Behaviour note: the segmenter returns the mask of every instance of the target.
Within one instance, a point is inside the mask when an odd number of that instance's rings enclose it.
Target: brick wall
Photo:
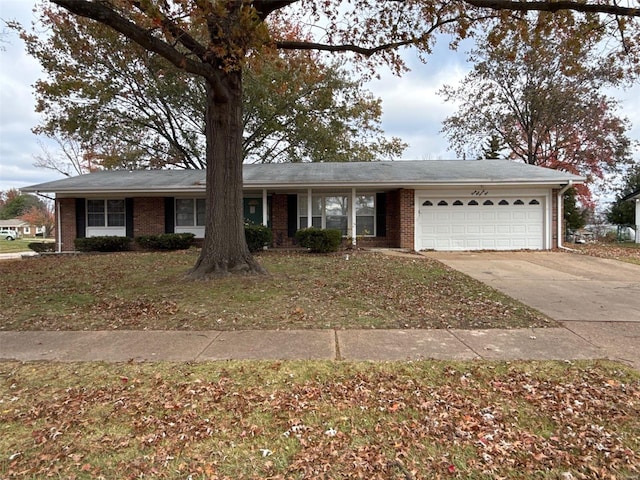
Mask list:
[[[414,248],[414,190],[398,190],[386,193],[386,236],[380,237],[365,237],[358,240],[360,247]],[[138,197],[133,199],[134,205],[133,219],[134,225],[134,236],[164,233],[165,229],[164,220],[164,197]],[[288,194],[273,194],[271,200],[271,225],[273,232],[273,247],[290,247],[295,246],[295,239],[288,236]],[[62,251],[75,251],[74,240],[77,236],[76,227],[76,211],[74,198],[57,199],[61,209],[62,235]]]
[[[552,230],[551,235],[551,249],[556,249],[559,247],[558,236],[558,194],[560,190],[556,189],[552,189],[551,207],[552,211],[551,216],[552,220],[551,225]]]
[[[401,189],[399,192],[399,231],[400,235],[399,242],[399,247],[413,250],[415,247],[415,191],[412,189]]]
[[[74,239],[77,237],[76,230],[76,217],[75,198],[63,198],[56,200],[56,217],[58,214],[58,207],[60,212],[61,232],[61,242],[58,246],[58,234],[56,237],[56,249],[62,251],[75,251]]]
[[[165,232],[165,210],[164,197],[142,197],[133,199],[134,207],[133,212],[134,236],[162,234]]]
[[[287,247],[293,245],[293,238],[288,237],[288,196],[285,194],[273,194],[271,200],[271,226],[273,234],[273,247]]]

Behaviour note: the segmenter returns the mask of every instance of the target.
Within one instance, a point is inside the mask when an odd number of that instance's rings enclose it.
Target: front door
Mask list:
[[[244,198],[243,203],[244,221],[249,224],[256,225],[263,225],[263,198]]]

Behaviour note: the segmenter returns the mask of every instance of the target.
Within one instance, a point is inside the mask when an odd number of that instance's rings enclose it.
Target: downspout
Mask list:
[[[573,181],[569,180],[568,184],[559,191],[557,195],[557,248],[565,250],[574,251],[571,249],[563,246],[562,241],[562,230],[563,220],[562,216],[563,196],[565,192],[569,189],[573,187]]]
[[[43,194],[37,191],[34,193],[38,196],[45,198],[54,202],[56,213],[56,220],[57,226],[56,224],[57,247],[57,253],[61,253],[61,225],[60,221],[61,217],[60,207],[59,203],[55,197],[51,197]],[[45,228],[45,235],[46,233],[46,226]]]

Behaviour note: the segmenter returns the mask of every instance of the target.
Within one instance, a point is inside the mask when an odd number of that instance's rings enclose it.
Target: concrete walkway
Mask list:
[[[102,361],[115,362],[138,361],[192,361],[278,359],[360,360],[403,360],[436,359],[471,360],[477,359],[496,360],[534,359],[539,360],[570,360],[608,358],[608,351],[566,328],[547,328],[542,329],[492,330],[301,330],[279,331],[119,331],[79,332],[0,332],[0,359],[27,361]]]

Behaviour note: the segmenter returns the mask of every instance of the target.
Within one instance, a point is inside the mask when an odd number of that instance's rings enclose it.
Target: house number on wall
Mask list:
[[[471,195],[474,196],[486,196],[490,193],[489,192],[483,189],[479,190],[475,190],[471,192]]]

